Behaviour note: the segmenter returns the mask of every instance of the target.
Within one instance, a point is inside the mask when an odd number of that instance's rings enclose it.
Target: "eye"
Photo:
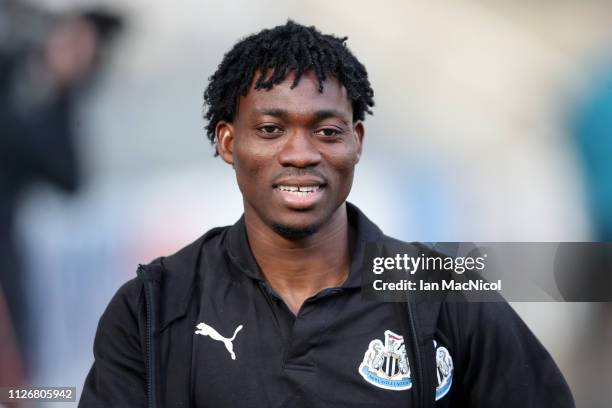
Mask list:
[[[277,134],[282,133],[282,129],[278,126],[274,125],[263,125],[265,126],[260,126],[257,130],[262,133],[268,135],[273,135]]]
[[[315,134],[326,137],[333,137],[337,136],[342,133],[341,130],[334,128],[323,128],[316,131]]]

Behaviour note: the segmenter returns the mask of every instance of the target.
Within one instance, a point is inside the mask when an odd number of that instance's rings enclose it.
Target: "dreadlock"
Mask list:
[[[208,86],[204,93],[204,105],[208,107],[204,116],[208,123],[206,127],[207,136],[213,145],[215,144],[215,127],[219,121],[232,121],[234,117],[238,98],[247,94],[254,80],[254,89],[270,89],[284,80],[291,70],[295,75],[291,88],[296,87],[305,71],[315,72],[319,82],[319,92],[323,92],[323,83],[329,75],[335,77],[345,88],[352,103],[354,121],[364,120],[366,113],[372,114],[370,108],[374,106],[373,91],[370,85],[365,67],[358,61],[345,44],[348,37],[336,37],[332,35],[323,34],[313,26],[307,27],[288,20],[286,24],[269,29],[265,29],[240,41],[225,55],[216,72],[210,77]],[[256,71],[259,77],[254,78]]]

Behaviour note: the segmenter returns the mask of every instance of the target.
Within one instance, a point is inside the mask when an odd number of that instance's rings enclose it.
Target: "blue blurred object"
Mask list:
[[[591,214],[597,239],[603,241],[612,241],[612,162],[611,158],[612,152],[612,61],[609,61],[601,73],[593,82],[588,91],[586,100],[578,110],[574,125],[574,132],[579,153],[581,157],[586,180],[587,192],[590,202]]]

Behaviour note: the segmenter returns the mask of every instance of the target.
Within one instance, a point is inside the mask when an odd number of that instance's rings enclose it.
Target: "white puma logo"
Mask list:
[[[212,327],[202,322],[195,327],[199,330],[195,330],[195,334],[199,334],[205,336],[209,336],[214,340],[223,342],[231,357],[233,361],[237,358],[233,350],[233,345],[232,343],[236,337],[237,333],[243,328],[243,325],[239,325],[235,330],[233,336],[230,338],[226,338],[221,335]]]

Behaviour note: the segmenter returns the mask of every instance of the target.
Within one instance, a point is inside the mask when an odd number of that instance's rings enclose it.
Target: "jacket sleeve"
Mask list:
[[[575,407],[572,395],[564,378],[551,356],[507,302],[501,301],[486,303],[464,303],[457,307],[458,330],[463,343],[459,348],[465,353],[461,358],[463,368],[460,375],[462,406],[476,407],[507,407],[538,408],[542,407],[571,408]]]
[[[140,333],[145,331],[139,322],[139,318],[144,302],[142,283],[135,278],[121,287],[108,305],[99,322],[94,343],[94,363],[85,381],[79,404],[79,408],[113,408],[126,407],[133,408],[146,407],[147,403],[146,394],[146,383],[144,351]]]

